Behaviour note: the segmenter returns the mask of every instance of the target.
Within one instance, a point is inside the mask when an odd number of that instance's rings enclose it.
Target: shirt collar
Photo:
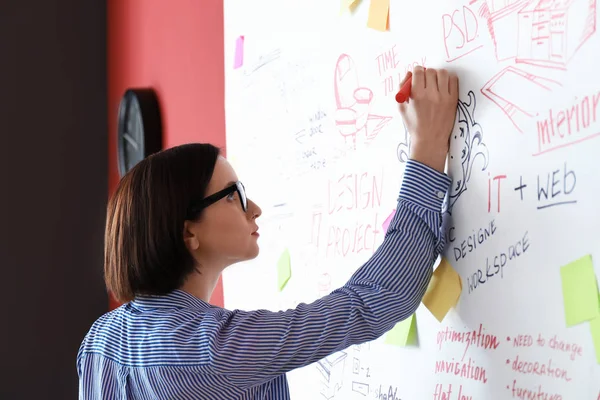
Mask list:
[[[213,307],[212,305],[180,289],[177,289],[165,295],[142,295],[138,296],[132,301],[132,305],[137,308],[144,309],[167,309],[190,308],[194,308],[207,309]]]

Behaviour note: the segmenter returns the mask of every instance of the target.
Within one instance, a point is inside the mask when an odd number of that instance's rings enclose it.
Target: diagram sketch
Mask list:
[[[364,396],[367,396],[369,393],[369,385],[365,383],[357,382],[353,382],[352,385],[352,391],[358,393],[359,393]]]
[[[359,85],[358,71],[352,58],[346,54],[341,54],[338,59],[335,67],[334,82],[334,92],[336,104],[336,113],[335,118],[337,130],[344,139],[344,143],[348,145],[348,140],[355,151],[357,145],[357,141],[359,138],[364,142],[368,142],[374,139],[387,124],[391,121],[392,117],[379,115],[372,112],[372,108],[374,95],[372,89]]]
[[[365,396],[369,394],[369,384],[361,381],[353,380],[352,385],[352,391],[359,393]],[[358,379],[360,379],[360,375],[364,373],[365,368],[361,366],[361,360],[355,356],[353,359],[353,364],[352,371],[353,375],[359,375]]]
[[[322,381],[321,395],[326,399],[330,399],[334,397],[337,392],[339,392],[343,385],[345,362],[347,357],[347,353],[343,351],[340,351],[329,356],[317,362],[316,366],[322,377]]]
[[[457,113],[458,121],[450,141],[449,173],[451,174],[452,181],[452,185],[446,198],[444,208],[447,213],[451,214],[454,204],[467,189],[467,185],[471,178],[474,163],[477,158],[481,158],[483,165],[480,171],[486,171],[489,161],[489,153],[487,148],[483,141],[483,134],[482,127],[477,123],[475,118],[476,102],[474,91],[469,91],[468,96],[469,98],[468,103],[459,99]]]
[[[581,47],[596,31],[597,15],[596,0],[487,0],[480,8],[480,15],[487,20],[488,30],[495,48],[496,59],[500,61],[513,58],[515,62],[557,69],[566,69],[569,62]]]
[[[535,116],[539,110],[545,108],[551,98],[551,93],[561,86],[560,82],[532,74],[511,66],[505,68],[495,75],[485,84],[481,90],[482,94],[488,98],[499,107],[510,120],[519,132],[523,133],[523,125],[527,123],[527,120]]]
[[[368,396],[370,391],[371,369],[369,362],[370,343],[367,342],[359,345],[352,346],[353,353],[352,372],[352,384],[351,391],[364,396]]]

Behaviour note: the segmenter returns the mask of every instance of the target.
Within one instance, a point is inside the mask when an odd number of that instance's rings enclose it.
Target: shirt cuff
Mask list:
[[[415,160],[408,160],[405,170],[399,198],[433,211],[440,212],[448,190],[452,181],[449,176]]]

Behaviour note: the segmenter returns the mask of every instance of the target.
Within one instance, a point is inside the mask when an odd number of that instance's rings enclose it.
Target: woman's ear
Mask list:
[[[186,246],[190,252],[197,250],[199,246],[199,240],[195,232],[198,229],[195,229],[197,224],[191,221],[187,220],[184,223],[184,229],[183,236]]]

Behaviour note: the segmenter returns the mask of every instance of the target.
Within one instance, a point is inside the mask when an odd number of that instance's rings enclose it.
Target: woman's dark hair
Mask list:
[[[183,237],[184,224],[190,205],[204,197],[220,152],[218,148],[209,144],[187,144],[168,149],[152,155],[141,161],[122,178],[108,203],[105,236],[104,269],[106,287],[119,302],[131,301],[138,295],[159,295],[168,293],[182,286],[186,277],[194,270],[194,260],[185,245]]]

